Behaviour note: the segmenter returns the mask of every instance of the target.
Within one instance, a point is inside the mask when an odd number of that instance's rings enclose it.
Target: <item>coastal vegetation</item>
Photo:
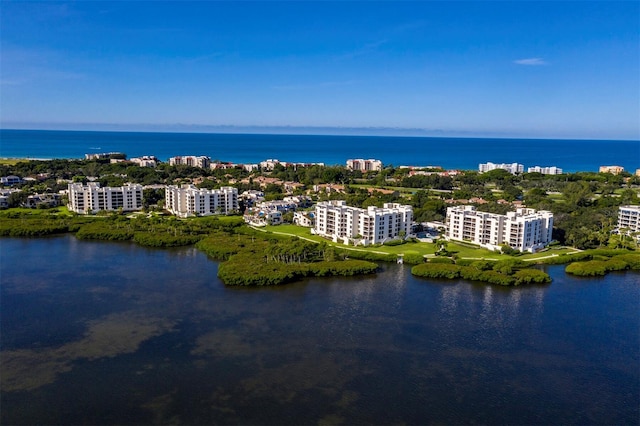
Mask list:
[[[375,263],[359,260],[347,259],[336,252],[334,248],[324,244],[319,244],[292,237],[286,237],[264,233],[246,228],[236,230],[232,233],[226,232],[216,232],[197,243],[196,247],[215,259],[225,261],[218,267],[218,276],[226,285],[273,285],[291,282],[309,276],[319,277],[336,275],[347,276],[375,273],[378,267]]]
[[[515,259],[508,259],[495,262],[479,261],[466,262],[462,261],[456,262],[446,258],[435,258],[426,263],[414,266],[411,270],[412,274],[420,277],[440,279],[463,279],[507,286],[517,286],[523,284],[539,284],[551,282],[551,278],[542,270],[530,268],[525,262]]]
[[[81,216],[58,210],[48,212],[23,210],[0,212],[0,236],[23,237],[37,237],[66,233],[74,233],[76,238],[84,240],[131,241],[146,247],[169,247],[194,245],[214,259],[223,261],[219,268],[219,277],[226,285],[272,285],[288,283],[309,276],[348,276],[375,273],[379,265],[364,260],[348,259],[346,255],[330,246],[302,240],[297,238],[255,231],[245,225],[241,216],[217,216],[179,220],[171,216],[124,215],[114,214],[103,216]]]
[[[636,253],[627,253],[623,254],[618,254],[610,257],[604,256],[592,256],[592,260],[587,260],[570,263],[565,269],[566,273],[579,276],[599,276],[606,275],[608,272],[630,270],[640,271],[640,254]]]
[[[16,186],[24,191],[24,195],[10,194],[9,207],[18,207],[26,194],[48,191],[57,192],[67,188],[68,181],[97,181],[103,186],[118,186],[128,182],[146,185],[193,183],[200,187],[211,188],[232,185],[240,192],[251,189],[264,191],[266,200],[280,199],[289,194],[279,184],[260,184],[259,177],[268,177],[304,185],[292,194],[302,194],[319,184],[333,184],[343,186],[343,191],[311,193],[315,200],[341,199],[355,207],[380,206],[386,202],[400,202],[412,205],[416,222],[443,221],[448,205],[473,204],[478,210],[502,214],[514,209],[513,202],[521,202],[531,208],[549,210],[554,213],[554,239],[561,244],[583,250],[609,246],[637,248],[634,238],[623,238],[611,232],[615,227],[618,205],[639,204],[640,177],[626,172],[620,174],[585,172],[545,175],[538,173],[511,174],[504,170],[494,170],[489,172],[461,171],[451,175],[442,175],[443,169],[423,169],[424,174],[410,175],[410,169],[388,166],[377,172],[365,172],[349,170],[344,166],[288,166],[276,165],[273,170],[250,172],[241,168],[205,169],[181,165],[177,166],[161,163],[155,168],[138,166],[128,162],[111,163],[108,159],[86,160],[56,160],[25,160],[0,163],[0,176],[14,175],[35,178]],[[142,203],[149,209],[163,204],[163,190],[145,188]]]
[[[226,283],[265,285],[291,281],[306,276],[345,275],[374,272],[376,262],[394,262],[401,258],[404,263],[415,265],[416,275],[463,278],[507,285],[517,285],[546,280],[531,264],[567,264],[567,273],[578,275],[599,275],[616,270],[637,270],[637,238],[614,232],[618,205],[639,204],[640,177],[623,174],[581,172],[558,175],[531,173],[513,175],[501,169],[483,173],[468,170],[445,176],[442,169],[424,169],[425,174],[409,175],[409,169],[389,166],[378,172],[352,171],[343,166],[285,167],[279,164],[271,171],[249,171],[239,168],[213,170],[160,163],[156,168],[142,167],[126,162],[114,163],[100,160],[13,160],[0,163],[0,174],[34,177],[14,187],[22,190],[8,195],[9,209],[0,212],[0,236],[35,237],[73,232],[79,239],[134,242],[147,247],[171,247],[195,244],[213,258],[224,261],[219,270]],[[314,201],[341,199],[356,207],[379,206],[386,202],[400,202],[413,205],[415,221],[442,221],[449,205],[471,204],[481,211],[504,213],[515,208],[514,202],[554,212],[554,235],[557,245],[535,254],[504,251],[494,252],[466,243],[450,242],[422,243],[412,239],[367,247],[349,247],[332,243],[310,233],[309,229],[291,225],[269,226],[258,232],[247,227],[240,216],[199,217],[183,220],[163,214],[164,191],[156,187],[145,187],[143,195],[144,212],[126,215],[118,212],[86,216],[70,213],[65,207],[29,209],[19,208],[29,194],[66,189],[68,182],[96,181],[105,186],[116,186],[128,182],[149,185],[194,183],[208,189],[231,184],[239,190],[262,190],[266,199],[281,199],[288,193],[275,183],[261,184],[258,177],[268,177],[305,185],[289,193],[310,195]],[[336,192],[310,191],[311,186],[334,183],[344,189]]]

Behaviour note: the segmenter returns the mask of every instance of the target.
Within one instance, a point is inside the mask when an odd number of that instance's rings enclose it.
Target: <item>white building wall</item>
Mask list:
[[[80,214],[96,213],[100,211],[114,211],[120,209],[124,211],[135,211],[143,208],[142,201],[142,186],[137,184],[128,184],[121,187],[100,187],[99,183],[92,182],[85,185],[78,183],[73,183],[68,185],[69,198],[68,209]]]
[[[535,166],[533,167],[529,167],[528,169],[528,173],[533,173],[535,172],[547,175],[558,175],[563,173],[563,169],[553,166],[549,167],[545,167]]]
[[[406,236],[410,231],[413,218],[411,206],[388,203],[381,208],[370,207],[366,210],[359,208],[347,206],[345,201],[320,202],[316,206],[316,218],[315,233],[331,238],[335,241],[349,242],[348,240],[359,236],[364,244],[372,244],[381,243],[398,237],[403,230]]]
[[[546,211],[536,211],[532,209],[519,209],[515,212],[511,212],[506,215],[500,215],[476,211],[474,206],[457,206],[447,208],[446,227],[446,236],[448,240],[469,241],[490,249],[499,249],[502,245],[506,244],[515,249],[522,251],[535,251],[544,247],[552,241],[553,213]]]
[[[365,171],[378,171],[382,170],[382,163],[380,160],[370,159],[349,159],[346,163],[348,169],[354,170]]]
[[[618,229],[627,229],[631,232],[640,232],[640,206],[634,205],[619,206],[618,223]]]
[[[483,163],[479,164],[479,170],[481,173],[497,169],[503,169],[513,174],[520,173],[524,172],[524,165],[517,163],[502,163],[498,164],[490,162],[486,162],[488,163]]]
[[[225,187],[211,190],[198,188],[193,185],[184,185],[180,187],[174,185],[170,185],[165,188],[166,209],[173,214],[180,217],[201,216],[205,216],[217,214],[229,214],[239,209],[237,189],[232,187]]]

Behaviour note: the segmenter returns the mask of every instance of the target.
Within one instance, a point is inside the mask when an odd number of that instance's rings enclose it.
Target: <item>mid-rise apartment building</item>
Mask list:
[[[448,240],[467,241],[494,250],[498,250],[505,244],[516,250],[534,252],[543,248],[552,241],[553,214],[548,211],[537,211],[533,209],[521,208],[503,215],[477,211],[474,206],[457,206],[447,208],[446,225],[446,236]]]
[[[317,235],[328,237],[336,242],[341,241],[347,245],[351,239],[356,239],[363,245],[382,243],[389,241],[410,233],[413,217],[413,210],[411,206],[392,203],[385,203],[382,208],[371,206],[366,209],[348,206],[345,201],[334,201],[321,202],[316,205],[315,217],[316,219],[314,231]]]
[[[169,158],[169,163],[171,166],[180,165],[187,165],[192,167],[205,168],[209,168],[211,161],[209,157],[205,156],[177,156]]]
[[[158,159],[154,156],[144,156],[140,157],[132,158],[128,161],[130,161],[136,164],[140,167],[156,167],[158,163]]]
[[[600,166],[599,169],[599,173],[610,173],[616,175],[620,174],[624,172],[624,168],[621,166],[613,165],[609,165],[611,166]]]
[[[165,208],[170,212],[178,217],[203,216],[218,214],[228,214],[236,211],[239,209],[237,188],[229,187],[223,187],[219,189],[200,189],[193,185],[184,185],[180,186],[172,185],[168,185],[165,191]]]
[[[558,175],[563,173],[562,169],[555,166],[545,167],[535,166],[533,167],[529,167],[527,171],[529,173],[540,173],[544,175]]]
[[[640,232],[640,206],[636,205],[619,206],[618,223],[617,228],[620,230],[625,230],[630,233]]]
[[[383,166],[381,160],[369,159],[349,159],[346,163],[347,168],[351,170],[357,170],[365,172],[368,171],[381,171]]]
[[[143,206],[142,202],[143,190],[142,186],[138,184],[128,184],[121,187],[100,187],[100,184],[96,182],[91,182],[86,185],[79,183],[72,183],[68,185],[68,209],[80,214],[87,214],[96,213],[100,211],[114,211],[120,209],[124,211],[132,211],[141,210]]]
[[[506,170],[510,173],[514,174],[518,173],[522,173],[524,170],[524,165],[517,163],[509,163],[511,164],[503,163],[497,164],[490,162],[486,162],[488,163],[483,163],[479,164],[479,170],[481,173],[497,169],[501,169]]]

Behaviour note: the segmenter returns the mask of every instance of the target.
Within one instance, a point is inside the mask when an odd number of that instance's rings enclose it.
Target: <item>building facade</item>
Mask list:
[[[169,163],[171,166],[180,165],[185,165],[193,167],[204,168],[209,168],[211,161],[209,157],[205,156],[177,156],[169,158]]]
[[[619,207],[618,224],[617,226],[618,230],[625,230],[629,233],[636,233],[640,232],[640,206],[636,205],[628,205]]]
[[[600,166],[599,169],[599,173],[610,173],[616,175],[620,174],[624,172],[624,168],[622,166],[612,165],[610,166]]]
[[[23,182],[23,181],[20,177],[13,175],[8,176],[0,177],[0,183],[1,185],[10,186],[19,184]]]
[[[498,250],[505,244],[516,250],[534,252],[543,248],[552,241],[553,213],[546,211],[536,211],[532,209],[521,208],[514,212],[510,212],[504,215],[476,211],[475,206],[456,206],[447,208],[446,223],[446,239],[456,241],[467,241],[492,250]]]
[[[154,156],[144,156],[140,157],[132,158],[128,161],[130,161],[136,164],[140,167],[156,167],[158,163],[158,159]]]
[[[100,187],[99,183],[95,182],[91,182],[86,185],[79,183],[72,183],[68,185],[68,209],[80,214],[92,214],[101,211],[114,211],[121,209],[124,211],[132,211],[141,210],[143,206],[142,202],[143,190],[142,186],[138,184],[128,184],[121,187]]]
[[[200,189],[193,185],[184,185],[180,186],[170,185],[165,188],[165,208],[174,215],[184,218],[194,216],[205,216],[217,214],[228,214],[238,211],[239,207],[238,200],[238,192],[237,188],[229,187],[223,187],[219,189]]]
[[[524,170],[524,165],[517,163],[509,163],[511,164],[503,163],[497,164],[490,162],[484,163],[479,164],[479,170],[481,173],[493,170],[500,169],[506,170],[510,173],[514,174],[518,173],[522,173]]]
[[[370,171],[381,171],[383,166],[381,160],[369,159],[349,159],[346,163],[347,168],[351,170],[357,170],[365,172]]]
[[[562,169],[554,166],[546,167],[535,166],[533,167],[529,167],[527,171],[529,173],[540,173],[544,175],[558,175],[563,173]]]
[[[345,201],[335,201],[320,202],[316,206],[315,216],[316,220],[314,230],[315,234],[330,238],[336,242],[341,241],[347,245],[354,238],[361,244],[365,245],[381,243],[409,235],[413,221],[413,211],[411,206],[392,203],[385,203],[382,208],[372,206],[366,209],[347,206]]]

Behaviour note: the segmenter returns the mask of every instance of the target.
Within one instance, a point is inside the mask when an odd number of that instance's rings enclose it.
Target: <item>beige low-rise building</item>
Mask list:
[[[622,166],[612,165],[610,166],[600,166],[599,171],[599,173],[610,173],[616,175],[620,174],[620,173],[624,172],[624,168]]]

